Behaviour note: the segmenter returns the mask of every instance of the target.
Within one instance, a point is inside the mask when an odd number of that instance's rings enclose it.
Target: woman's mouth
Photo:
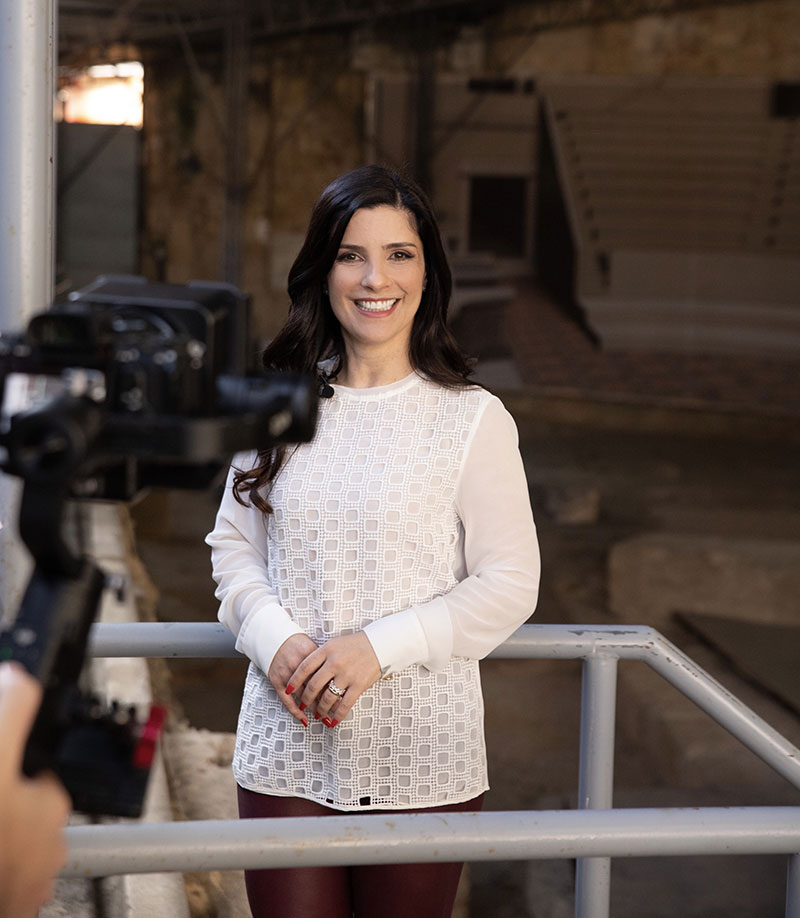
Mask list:
[[[374,314],[387,313],[397,304],[399,298],[390,298],[392,299],[368,300],[363,300],[359,299],[354,301],[357,308],[361,311]]]

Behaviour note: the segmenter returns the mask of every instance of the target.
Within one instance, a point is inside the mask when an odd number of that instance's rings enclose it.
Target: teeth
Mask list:
[[[381,300],[371,300],[367,301],[363,300],[356,300],[355,302],[358,308],[364,311],[373,312],[382,312],[387,311],[393,307],[398,300],[394,298],[393,299]]]

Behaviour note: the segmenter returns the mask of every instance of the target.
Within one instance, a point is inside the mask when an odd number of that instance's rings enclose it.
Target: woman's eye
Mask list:
[[[338,255],[336,261],[340,263],[346,263],[355,261],[358,257],[356,253],[352,252],[343,252]]]
[[[412,253],[402,250],[396,250],[391,256],[394,260],[403,261],[412,259],[414,257]]]

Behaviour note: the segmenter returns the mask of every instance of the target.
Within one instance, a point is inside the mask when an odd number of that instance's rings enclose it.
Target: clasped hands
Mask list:
[[[353,634],[336,637],[319,646],[306,634],[296,634],[287,639],[276,652],[267,674],[280,699],[292,716],[307,726],[309,714],[320,720],[328,727],[334,727],[345,718],[360,696],[381,677],[380,663],[364,631]],[[328,686],[331,681],[344,692],[341,697],[329,690]]]

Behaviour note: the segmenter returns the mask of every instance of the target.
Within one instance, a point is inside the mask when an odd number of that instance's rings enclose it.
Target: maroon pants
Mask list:
[[[388,918],[450,918],[463,864],[459,862],[297,868],[244,871],[249,904],[254,918]],[[241,818],[265,818],[343,815],[341,812],[301,798],[263,795],[238,787],[239,814]],[[483,800],[482,795],[464,803],[402,812],[441,812],[480,811]],[[369,812],[396,815],[398,810]]]

